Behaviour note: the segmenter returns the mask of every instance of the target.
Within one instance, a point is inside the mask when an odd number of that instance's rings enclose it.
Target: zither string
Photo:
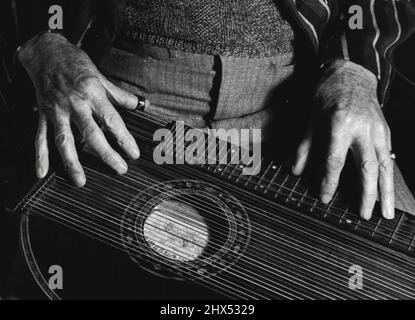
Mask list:
[[[262,245],[267,245],[267,243],[262,243]],[[111,201],[113,201],[112,199]],[[117,204],[119,204],[118,202]]]
[[[284,189],[290,191],[290,195],[294,196],[295,195],[301,196],[301,200],[309,200],[313,202],[313,206],[317,208],[321,208],[326,209],[331,213],[335,210],[343,215],[345,213],[344,209],[336,206],[333,201],[328,205],[321,203],[316,198],[307,196],[305,189],[304,192],[298,192],[283,186],[276,183],[267,179],[261,178],[260,180],[266,184],[271,185],[277,186],[280,190]],[[251,179],[253,177],[251,176],[248,178],[244,178],[238,175],[237,181],[247,179],[246,186]],[[367,221],[366,224],[373,226],[374,229],[379,222],[375,223],[371,221]],[[171,143],[168,151],[173,152],[173,146],[176,145],[176,142]],[[212,160],[216,161],[216,157],[211,157],[209,153],[206,158]],[[238,165],[234,165],[230,176],[232,176],[235,169],[238,168]],[[386,226],[383,226],[383,228],[393,232],[395,230],[393,228],[389,228]],[[214,166],[218,167],[227,167],[230,165],[224,165],[220,164]],[[211,144],[215,144],[217,140],[211,140]],[[407,236],[408,240],[413,237]],[[249,151],[244,150],[246,154]],[[226,145],[222,146],[226,148]],[[203,143],[205,141],[200,141]],[[346,207],[346,212],[348,209]]]

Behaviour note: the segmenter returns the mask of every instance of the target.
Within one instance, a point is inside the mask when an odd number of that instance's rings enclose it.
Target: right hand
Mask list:
[[[101,74],[85,52],[70,43],[61,34],[47,33],[28,43],[19,53],[19,58],[32,80],[36,90],[39,113],[39,121],[36,142],[36,173],[38,178],[42,178],[47,174],[49,167],[49,152],[47,138],[48,121],[52,123],[54,129],[55,143],[70,178],[75,186],[82,187],[86,181],[85,174],[79,161],[75,145],[74,135],[71,129],[71,123],[75,124],[86,143],[99,155],[102,160],[119,174],[124,174],[127,170],[127,164],[121,156],[110,146],[95,119],[103,124],[130,158],[137,159],[140,155],[138,146],[114,107],[116,105],[127,109],[134,110],[138,103],[138,98],[114,85]]]

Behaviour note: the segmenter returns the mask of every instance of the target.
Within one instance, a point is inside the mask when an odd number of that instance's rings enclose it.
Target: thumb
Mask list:
[[[314,127],[310,126],[307,131],[305,136],[299,146],[297,150],[296,157],[295,161],[292,167],[292,173],[295,175],[301,175],[303,172],[305,168],[310,154],[312,143],[313,132],[313,128]]]
[[[109,101],[115,105],[131,110],[135,110],[137,107],[139,102],[137,97],[130,93],[125,90],[118,87],[106,79],[102,77],[100,79],[102,84],[106,90]]]

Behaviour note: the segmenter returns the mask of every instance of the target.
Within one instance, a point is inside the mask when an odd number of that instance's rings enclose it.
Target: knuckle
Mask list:
[[[61,147],[62,147],[68,144],[70,140],[70,137],[66,132],[60,131],[56,133],[55,138],[55,142],[56,146]]]
[[[81,172],[81,169],[79,165],[76,161],[68,160],[63,163],[65,171],[72,173],[77,173]]]
[[[118,114],[115,112],[111,112],[106,114],[103,116],[103,121],[106,126],[106,127],[110,128],[114,128],[116,126],[120,119]]]
[[[117,141],[118,145],[122,147],[125,146],[129,145],[133,142],[132,141],[128,136],[124,135],[117,139]]]
[[[349,126],[347,125],[353,122],[353,117],[346,112],[337,110],[332,112],[325,115],[329,118],[333,125],[333,130],[337,128],[337,129],[341,129],[345,126]]]
[[[393,164],[390,158],[384,160],[379,163],[379,169],[380,173],[385,174],[391,174],[392,172]]]
[[[94,138],[96,134],[96,130],[97,130],[94,124],[87,124],[86,126],[82,128],[82,132],[81,133],[82,137],[86,140],[90,140]]]
[[[97,80],[95,77],[89,76],[81,76],[77,79],[76,83],[78,90],[88,94],[93,94],[98,88]]]
[[[322,190],[326,193],[332,194],[337,188],[337,183],[335,179],[329,179],[331,180],[327,180],[323,183]]]
[[[362,162],[361,167],[362,172],[369,175],[373,175],[377,174],[379,166],[379,163],[375,160],[366,160]]]
[[[377,135],[379,135],[383,137],[387,137],[388,136],[390,132],[389,128],[386,123],[381,122],[377,122],[374,126],[374,127],[376,131]]]
[[[76,167],[75,163],[72,161],[65,161],[64,163],[64,167],[67,171],[70,170],[71,170],[71,171],[75,169]]]
[[[347,114],[340,117],[338,119],[341,126],[347,125],[347,126],[355,122],[356,119],[355,118],[352,114]]]
[[[328,170],[332,171],[336,171],[341,169],[344,165],[344,160],[340,157],[334,155],[330,155],[327,158],[327,160],[326,165]]]
[[[98,95],[101,88],[100,87],[98,79],[94,76],[88,75],[87,76],[81,75],[75,82],[75,87],[77,91],[81,93],[82,96],[91,97],[96,96]]]
[[[114,161],[115,157],[113,153],[111,152],[105,152],[107,153],[103,154],[102,159],[105,163],[110,163]]]

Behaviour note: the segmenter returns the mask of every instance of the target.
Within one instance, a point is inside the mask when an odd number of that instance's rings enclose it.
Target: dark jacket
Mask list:
[[[394,49],[407,38],[415,29],[415,2],[408,0],[279,0],[284,2],[297,24],[303,31],[312,46],[313,55],[319,58],[322,65],[336,58],[348,59],[365,67],[374,73],[379,78],[379,98],[382,104],[386,98],[394,70],[392,60]],[[56,4],[62,5],[64,13],[64,33],[74,43],[82,42],[82,47],[96,59],[114,41],[120,22],[121,14],[128,0],[38,0],[34,1],[22,0],[12,0],[16,2],[17,12],[21,26],[19,43],[22,43],[37,33],[48,28],[48,6]],[[363,29],[353,30],[349,28],[349,18],[353,15],[349,11],[352,5],[359,5],[363,10]]]

